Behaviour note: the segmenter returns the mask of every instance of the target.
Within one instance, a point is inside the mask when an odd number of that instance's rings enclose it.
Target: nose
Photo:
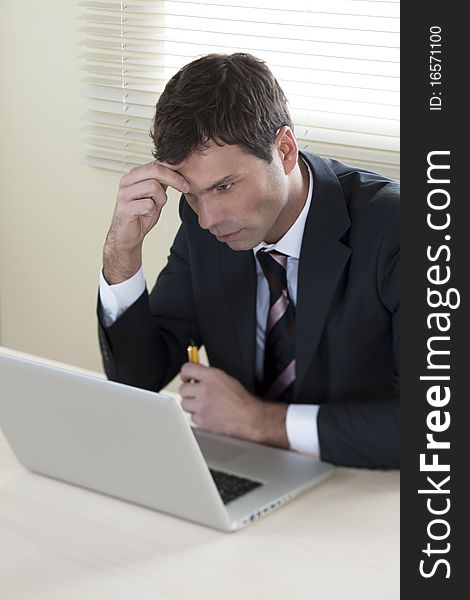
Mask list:
[[[211,228],[219,222],[219,218],[215,209],[210,203],[204,200],[199,200],[198,205],[198,221],[201,228],[206,230]]]

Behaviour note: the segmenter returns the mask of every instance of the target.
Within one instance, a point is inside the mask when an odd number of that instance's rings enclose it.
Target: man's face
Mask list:
[[[195,152],[176,168],[191,185],[190,192],[185,194],[188,203],[198,216],[199,226],[208,230],[221,242],[226,243],[232,250],[250,250],[262,241],[275,242],[284,234],[283,214],[288,198],[288,180],[279,155],[273,147],[273,161],[269,163],[243,151],[239,146],[231,145],[219,146],[213,142],[205,152]]]

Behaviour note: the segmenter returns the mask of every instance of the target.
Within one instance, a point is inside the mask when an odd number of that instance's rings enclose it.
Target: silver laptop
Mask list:
[[[304,455],[194,429],[190,425],[179,403],[175,398],[120,384],[69,369],[52,366],[41,362],[0,353],[0,427],[20,462],[32,471],[225,531],[236,530],[269,513],[326,478],[333,470],[333,466]]]

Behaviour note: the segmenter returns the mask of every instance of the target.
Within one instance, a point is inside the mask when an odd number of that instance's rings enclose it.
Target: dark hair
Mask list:
[[[268,162],[272,161],[272,146],[279,128],[286,124],[293,129],[285,95],[265,62],[247,53],[212,54],[204,56],[186,65],[169,80],[157,103],[153,126],[149,133],[154,143],[153,157],[174,165],[182,161],[195,151],[201,151],[207,148],[210,139],[219,144],[238,145],[246,151]]]

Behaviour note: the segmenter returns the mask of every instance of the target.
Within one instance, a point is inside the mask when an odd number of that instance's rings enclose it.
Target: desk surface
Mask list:
[[[399,473],[338,468],[330,479],[265,518],[238,532],[227,534],[28,472],[19,464],[0,431],[0,590],[2,598],[10,600],[117,600],[135,598],[139,600],[235,599],[278,600],[343,600],[395,600],[399,598]]]

